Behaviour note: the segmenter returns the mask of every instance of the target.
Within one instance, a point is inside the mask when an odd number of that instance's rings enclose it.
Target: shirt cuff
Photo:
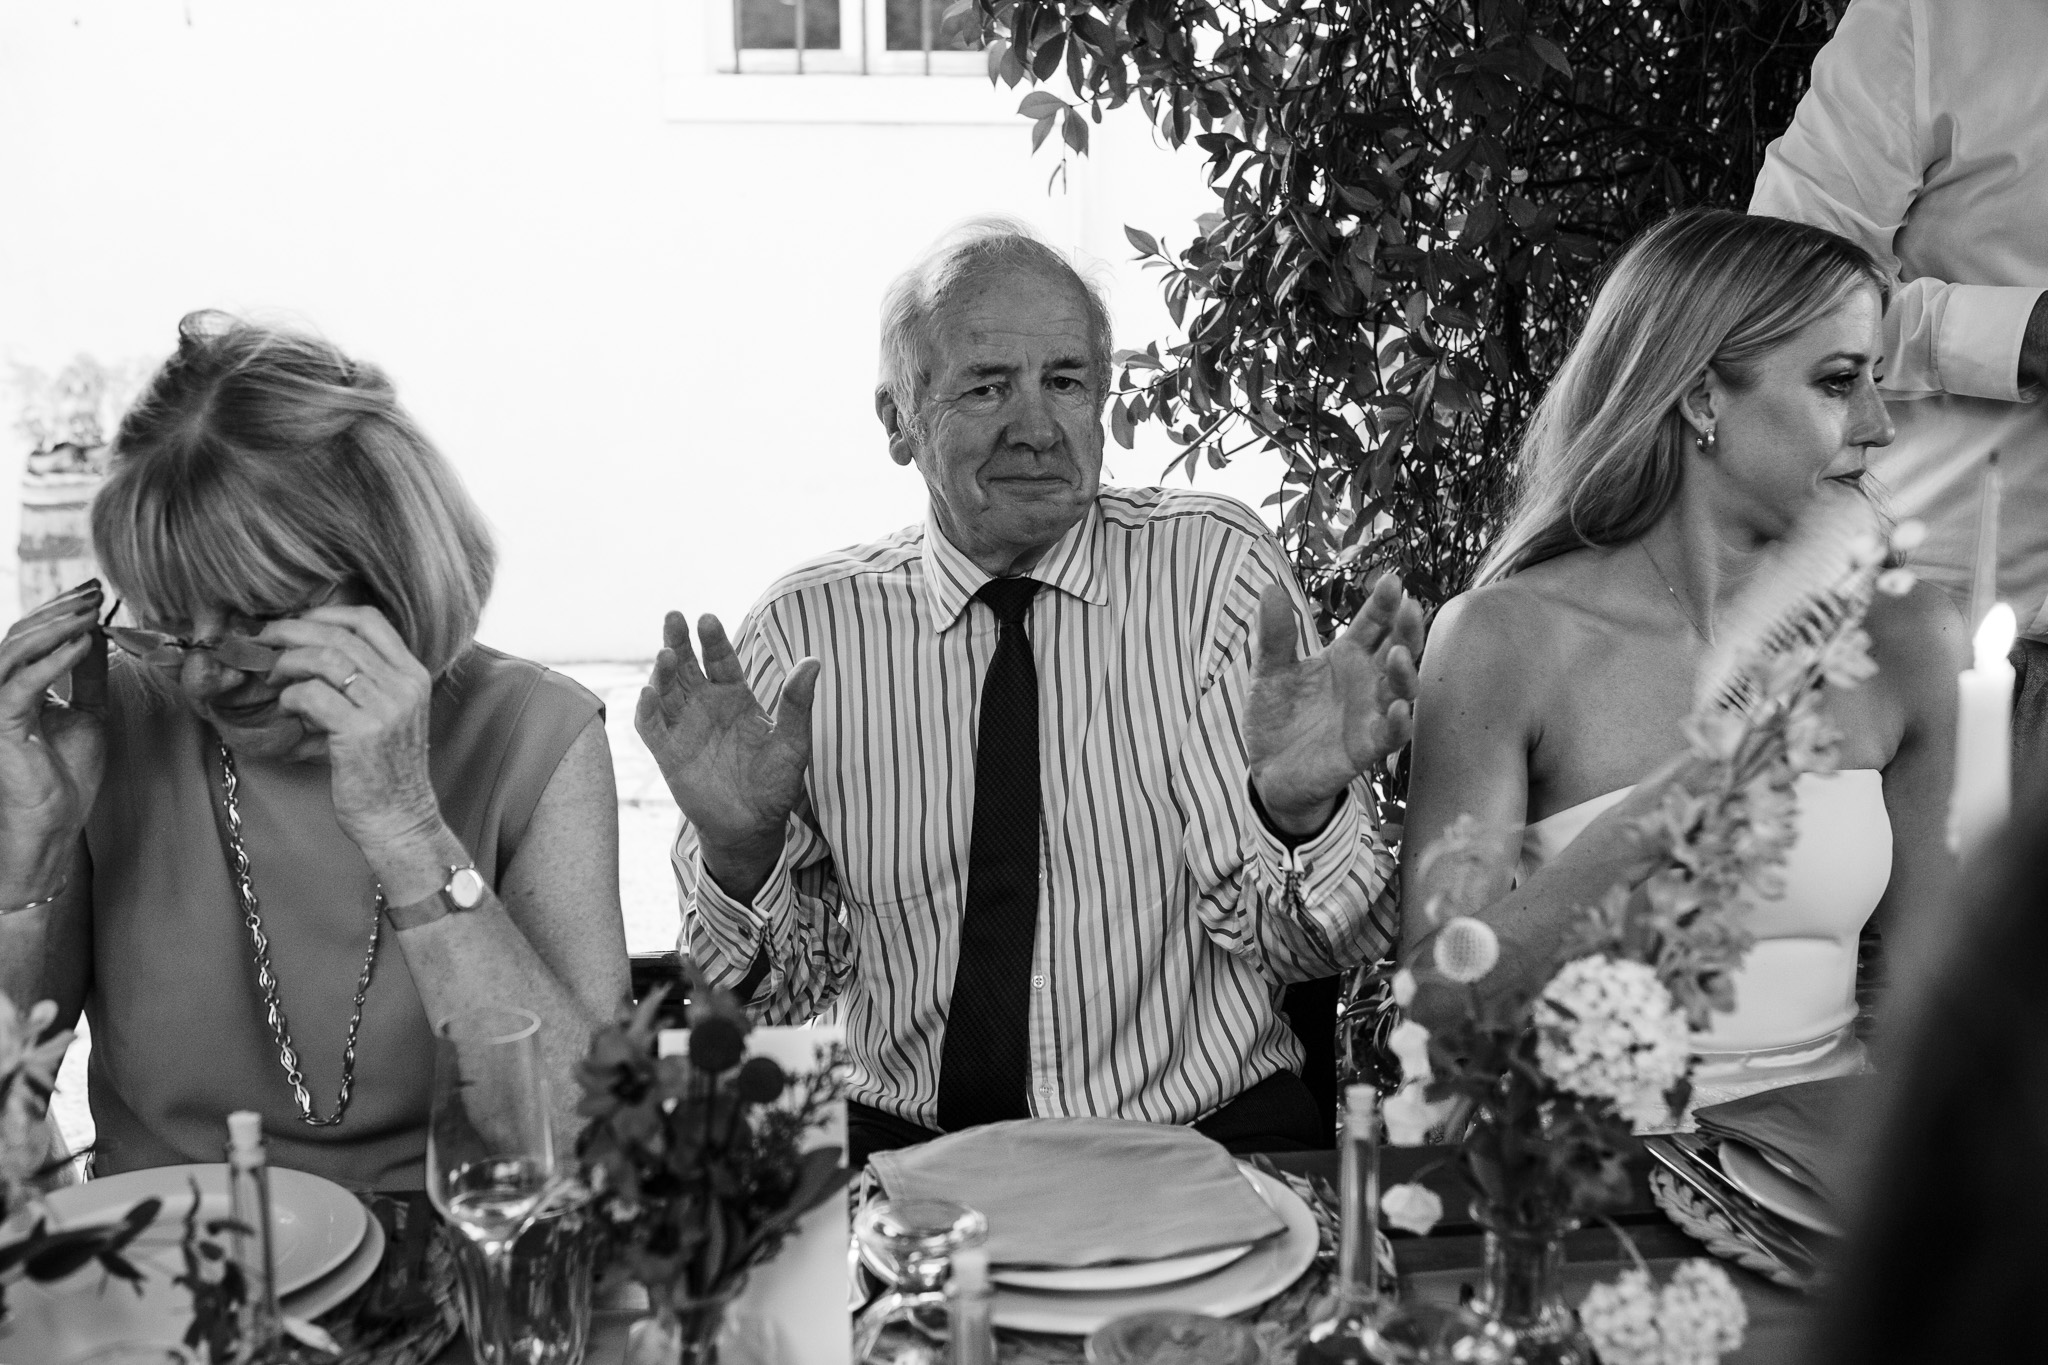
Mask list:
[[[697,933],[724,961],[728,971],[719,973],[728,986],[746,975],[765,946],[772,957],[774,941],[783,936],[794,914],[794,895],[789,864],[790,851],[786,841],[775,865],[749,905],[728,896],[703,865],[701,852],[697,853],[692,908]]]
[[[2030,316],[2042,292],[2041,288],[1959,284],[1948,288],[1936,337],[1936,366],[1941,388],[1948,393],[2005,401],[2031,401],[2036,395],[2033,389],[2022,391],[2018,379],[2018,362]]]
[[[1247,795],[1259,817],[1254,821],[1259,869],[1276,902],[1284,895],[1289,877],[1294,877],[1301,902],[1311,919],[1333,943],[1347,934],[1349,917],[1337,911],[1338,894],[1352,875],[1358,858],[1369,855],[1366,845],[1373,833],[1363,797],[1349,788],[1322,831],[1292,845],[1264,820],[1256,794],[1247,782]]]

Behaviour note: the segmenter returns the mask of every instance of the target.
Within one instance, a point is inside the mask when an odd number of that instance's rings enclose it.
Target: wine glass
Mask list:
[[[903,1321],[929,1336],[944,1339],[946,1299],[943,1286],[954,1253],[962,1247],[983,1244],[987,1229],[985,1217],[978,1211],[957,1202],[936,1199],[882,1200],[869,1203],[855,1218],[855,1235],[863,1260],[891,1288],[867,1308],[854,1323],[852,1361],[859,1365],[871,1354],[885,1327]]]
[[[539,1017],[521,1008],[490,1006],[455,1014],[435,1029],[435,1070],[426,1159],[428,1193],[439,1213],[481,1254],[457,1257],[464,1325],[480,1365],[497,1365],[517,1358],[506,1312],[512,1249],[557,1186],[546,1082],[539,1071]]]

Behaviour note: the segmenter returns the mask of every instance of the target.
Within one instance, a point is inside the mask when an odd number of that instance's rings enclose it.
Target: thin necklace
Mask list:
[[[1702,629],[1655,558],[1645,540],[1638,540],[1639,544],[1661,582],[1666,588],[1675,607],[1686,623],[1701,640],[1710,646],[1714,644],[1713,636],[1709,630]]]
[[[340,1125],[351,1097],[357,1040],[378,949],[385,899],[380,886],[376,892],[371,934],[348,1025],[338,1097],[331,1117],[318,1118],[298,1064],[270,959],[253,880],[251,865],[242,839],[242,824],[237,798],[238,774],[229,749],[216,738],[224,812],[223,839],[250,942],[268,1024],[277,1047],[280,1064],[292,1089],[301,1120],[311,1127]]]

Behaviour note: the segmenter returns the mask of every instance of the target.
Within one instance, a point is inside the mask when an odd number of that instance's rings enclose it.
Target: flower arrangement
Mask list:
[[[50,1031],[58,1010],[54,1002],[42,1001],[23,1014],[5,994],[0,992],[0,1222],[24,1210],[37,1211],[42,1201],[39,1183],[59,1172],[70,1158],[53,1150],[46,1119],[56,1073],[73,1036],[71,1030]],[[55,1282],[96,1261],[109,1276],[129,1282],[140,1293],[143,1275],[125,1256],[126,1248],[154,1221],[161,1202],[154,1198],[142,1200],[113,1224],[52,1231],[47,1216],[39,1213],[25,1235],[0,1247],[0,1316],[5,1313],[5,1284],[21,1275],[38,1282]]]
[[[1734,1005],[1732,976],[1751,944],[1744,911],[1783,892],[1780,868],[1796,836],[1796,783],[1800,774],[1834,769],[1836,737],[1822,709],[1825,690],[1852,687],[1875,670],[1861,623],[1883,574],[1884,546],[1873,510],[1858,497],[1817,505],[1780,550],[1778,572],[1736,606],[1723,630],[1724,647],[1707,660],[1685,732],[1689,758],[1656,807],[1633,830],[1655,870],[1638,885],[1618,885],[1582,912],[1557,973],[1534,994],[1476,990],[1499,958],[1492,928],[1466,911],[1486,898],[1491,837],[1467,816],[1420,860],[1442,889],[1425,910],[1438,929],[1429,946],[1440,975],[1469,987],[1465,1013],[1438,1036],[1412,1020],[1391,1035],[1403,1082],[1383,1107],[1391,1142],[1412,1146],[1452,1114],[1469,1115],[1456,1162],[1490,1228],[1505,1237],[1541,1240],[1617,1204],[1629,1190],[1623,1159],[1632,1132],[1679,1120],[1691,1096],[1689,1034]],[[1646,1272],[1592,1301],[1596,1319],[1661,1321],[1663,1298],[1648,1295]],[[1381,1203],[1391,1222],[1423,1232],[1435,1221],[1418,1185],[1388,1189]],[[1671,1321],[1701,1292],[1701,1271],[1672,1287]],[[1712,1360],[1669,1345],[1603,1359]],[[1393,981],[1396,1002],[1412,1001],[1416,983],[1405,969]],[[1885,591],[1903,591],[1911,582],[1884,575]]]
[[[609,1245],[632,1279],[645,1286],[657,1307],[715,1300],[737,1289],[751,1269],[775,1257],[801,1217],[841,1189],[847,1176],[837,1146],[804,1146],[826,1121],[828,1106],[843,1097],[843,1070],[836,1050],[820,1054],[815,1070],[792,1079],[772,1058],[744,1055],[751,1022],[734,998],[687,967],[689,1037],[687,1055],[656,1057],[657,1016],[668,988],[659,988],[632,1011],[597,1035],[577,1074],[584,1094],[578,1111],[589,1120],[577,1146]]]
[[[1711,1262],[1695,1258],[1680,1264],[1667,1284],[1659,1291],[1646,1264],[1625,1271],[1615,1282],[1595,1284],[1579,1306],[1580,1321],[1604,1365],[1712,1365],[1723,1354],[1741,1346],[1747,1325],[1747,1310],[1741,1296],[1723,1269]]]

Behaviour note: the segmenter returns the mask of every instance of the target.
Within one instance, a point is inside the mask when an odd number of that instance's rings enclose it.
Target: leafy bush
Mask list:
[[[1155,265],[1184,344],[1122,352],[1110,429],[1126,447],[1138,422],[1162,422],[1183,449],[1170,470],[1269,446],[1285,457],[1283,538],[1328,627],[1351,617],[1370,572],[1391,564],[1431,608],[1465,587],[1512,490],[1514,444],[1590,299],[1601,263],[1646,224],[1687,205],[1745,206],[1767,142],[1788,123],[1814,54],[1838,16],[1838,0],[978,0],[993,80],[1061,85],[1025,96],[1039,143],[1057,127],[1066,147],[1085,154],[1089,123],[1135,99],[1169,143],[1199,147],[1219,203],[1193,225],[1127,229],[1135,248]]]

